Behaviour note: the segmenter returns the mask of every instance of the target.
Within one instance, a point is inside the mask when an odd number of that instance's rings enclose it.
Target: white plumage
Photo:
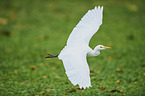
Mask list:
[[[89,67],[87,63],[86,56],[88,55],[92,56],[96,56],[100,54],[100,50],[106,49],[111,47],[105,47],[102,45],[97,45],[93,51],[89,46],[89,42],[91,38],[97,31],[102,23],[103,11],[103,5],[100,9],[100,6],[96,7],[93,9],[88,11],[83,17],[73,30],[69,37],[67,41],[67,44],[63,49],[58,56],[63,62],[65,69],[67,75],[69,80],[70,80],[73,85],[77,85],[78,84],[80,88],[84,88],[84,90],[87,86],[88,88],[91,87],[90,72]]]

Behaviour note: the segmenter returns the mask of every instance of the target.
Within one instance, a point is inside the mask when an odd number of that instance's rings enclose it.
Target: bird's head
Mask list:
[[[96,51],[98,51],[106,49],[111,49],[111,47],[107,47],[103,45],[97,45],[95,48]]]

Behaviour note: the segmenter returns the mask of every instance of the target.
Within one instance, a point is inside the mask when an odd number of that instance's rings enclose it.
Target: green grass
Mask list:
[[[67,95],[70,96],[81,96],[120,96],[124,95],[129,96],[145,96],[145,37],[145,15],[144,0],[74,0],[72,1],[66,0],[2,0],[0,2],[0,96],[32,96],[37,95],[42,96],[56,96],[54,95],[61,96]],[[93,8],[99,5],[104,5],[104,12],[103,23],[99,30],[93,37],[90,42],[90,47],[94,48],[96,45],[101,44],[113,47],[111,50],[105,50],[97,57],[88,58],[88,61],[92,75],[91,77],[92,85],[93,87],[84,90],[80,90],[74,89],[79,86],[73,86],[67,78],[62,62],[57,59],[58,58],[45,60],[44,57],[47,53],[58,54],[62,49],[65,45],[68,37],[74,27],[80,19],[88,10]],[[123,92],[111,92],[117,89]],[[121,81],[117,84],[117,80]],[[46,92],[48,90],[51,92]]]

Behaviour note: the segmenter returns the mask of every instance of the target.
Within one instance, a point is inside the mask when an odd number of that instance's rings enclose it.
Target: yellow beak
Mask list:
[[[111,47],[102,47],[106,49],[111,49]]]

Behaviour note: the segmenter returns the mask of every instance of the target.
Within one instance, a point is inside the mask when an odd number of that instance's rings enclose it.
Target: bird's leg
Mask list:
[[[51,58],[58,57],[58,55],[54,55],[48,54],[48,55],[44,57],[46,58]]]

